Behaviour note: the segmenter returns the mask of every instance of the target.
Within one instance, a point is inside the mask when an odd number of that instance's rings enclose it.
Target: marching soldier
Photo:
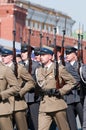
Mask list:
[[[42,96],[42,101],[40,103],[39,113],[38,124],[38,130],[49,130],[50,125],[52,121],[52,119],[54,119],[56,123],[59,130],[69,130],[69,126],[67,121],[66,114],[67,105],[65,101],[63,99],[63,95],[65,94],[73,88],[76,82],[72,76],[68,73],[64,67],[65,66],[60,65],[59,68],[59,82],[61,85],[63,78],[65,82],[65,84],[62,88],[56,89],[56,83],[55,79],[54,70],[55,67],[53,61],[52,63],[53,55],[53,49],[51,47],[45,46],[41,48],[40,52],[41,58],[41,63],[44,65],[42,66],[36,70],[36,76],[37,82],[41,89],[40,95]]]
[[[35,60],[39,62],[41,64],[39,65],[43,65],[41,63],[40,51],[40,48],[39,47],[35,47],[37,48],[34,48]],[[56,125],[54,121],[53,121],[50,127],[50,130],[56,130]]]
[[[76,116],[78,115],[79,117],[79,119],[82,127],[83,121],[83,109],[80,98],[80,84],[81,86],[80,81],[80,77],[78,73],[78,68],[77,55],[77,51],[76,53],[77,49],[76,48],[69,46],[67,46],[65,51],[66,53],[66,57],[67,65],[66,67],[69,72],[73,75],[77,82],[79,82],[79,88],[77,89],[78,88],[73,89],[70,93],[65,96],[66,101],[68,105],[67,113],[68,119],[70,126],[71,130],[77,130]],[[71,115],[71,119],[70,117]],[[74,69],[71,69],[72,68]]]
[[[20,88],[21,88],[19,93],[14,96],[16,97],[12,97],[9,99],[11,103],[13,106],[13,119],[15,120],[17,129],[20,130],[28,130],[28,127],[26,118],[26,114],[27,106],[26,102],[24,98],[25,93],[32,89],[34,87],[35,83],[32,77],[28,72],[25,67],[21,64],[16,64],[18,65],[17,67],[18,77],[17,75],[18,82],[20,86]],[[2,60],[5,65],[11,67],[14,72],[13,56],[13,51],[12,51],[8,49],[4,48],[2,52]]]
[[[25,98],[28,106],[27,119],[28,122],[30,123],[29,128],[32,130],[38,130],[38,117],[39,105],[40,101],[38,97],[37,99],[35,96],[35,89],[25,94]],[[31,57],[28,57],[28,46],[29,45],[25,44],[23,46],[22,44],[21,53],[22,60],[24,64],[24,65],[28,71],[28,69],[30,64],[28,59]],[[33,60],[31,60],[31,74],[34,80],[36,80],[35,73],[36,68],[40,66],[41,65],[37,62]]]
[[[13,72],[10,68],[6,66],[1,62],[0,63],[0,130],[13,130],[12,119],[11,121],[12,110],[11,105],[8,98],[11,96],[13,96],[19,92],[20,88],[16,78]],[[8,86],[9,84],[9,88],[8,90]]]

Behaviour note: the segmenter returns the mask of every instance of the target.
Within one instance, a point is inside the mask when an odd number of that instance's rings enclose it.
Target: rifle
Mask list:
[[[78,39],[78,50],[77,54],[78,64],[78,71],[83,63],[83,29],[82,27],[82,32],[80,34],[80,30],[79,28]]]
[[[22,46],[22,27],[20,30],[20,42]]]
[[[49,36],[46,37],[47,42],[47,46],[48,46]]]
[[[78,72],[79,72],[81,65],[81,42],[80,33],[78,33],[78,50],[77,54],[78,64]]]
[[[66,66],[65,65],[64,56],[64,42],[66,31],[66,17],[65,19],[65,26],[63,30],[63,35],[62,42],[61,53],[61,57],[62,65]]]
[[[54,31],[54,62],[55,64],[54,71],[56,83],[56,88],[59,89],[60,88],[59,83],[59,73],[58,66],[59,68],[58,63],[57,53],[56,44],[56,33],[57,31],[55,26]]]
[[[62,41],[61,54],[61,59],[62,65],[66,66],[65,65],[64,56],[64,42],[65,30],[63,30],[63,37]]]
[[[42,46],[42,40],[43,36],[41,31],[40,34],[40,50]]]
[[[81,63],[83,63],[83,32],[81,35]]]
[[[30,42],[31,38],[31,29],[30,28],[28,29],[29,33],[28,46],[28,61],[29,65],[28,67],[28,71],[31,75],[32,69],[32,61],[31,57],[32,49],[30,44],[31,40]]]
[[[18,76],[17,67],[16,57],[16,53],[15,42],[16,32],[17,31],[13,30],[13,59],[14,67],[14,71],[16,78]]]

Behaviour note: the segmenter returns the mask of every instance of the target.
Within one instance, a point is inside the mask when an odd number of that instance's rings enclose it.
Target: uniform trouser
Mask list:
[[[67,117],[69,125],[71,130],[77,130],[77,126],[76,117],[78,114],[81,125],[82,127],[83,119],[83,111],[82,104],[80,102],[76,102],[78,103],[75,103],[68,105],[67,112]]]
[[[27,118],[28,126],[30,130],[38,130],[38,120],[39,106],[39,102],[36,102],[32,103],[28,103],[28,109]]]
[[[83,114],[83,130],[86,130],[86,95],[84,101]]]
[[[13,116],[16,124],[17,130],[28,130],[28,127],[26,117],[26,112],[27,111],[24,110],[20,111],[14,112],[14,115]]]
[[[0,130],[13,130],[12,119],[11,120],[11,115],[6,115],[4,116],[0,116]]]
[[[66,111],[65,110],[61,110],[61,111],[49,113],[39,112],[38,125],[38,130],[49,130],[50,126],[51,122],[52,124],[52,119],[54,119],[57,125],[58,129],[59,130],[70,130],[69,127],[66,116]]]

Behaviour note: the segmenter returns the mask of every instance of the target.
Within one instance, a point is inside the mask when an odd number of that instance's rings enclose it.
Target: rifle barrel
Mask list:
[[[30,42],[31,44],[31,29],[29,27],[29,33],[28,46],[28,60],[29,64],[28,69],[28,71],[31,75],[32,69],[32,65],[31,52],[32,52]]]
[[[63,30],[63,37],[62,42],[61,53],[61,57],[62,65],[66,66],[65,65],[64,56],[64,42],[65,34],[65,30]]]
[[[15,40],[16,40],[16,30],[13,30],[13,59],[14,67],[14,71],[16,78],[18,75],[17,68],[16,55]]]
[[[42,39],[43,37],[42,32],[40,32],[40,49],[42,46]]]
[[[59,76],[58,63],[57,53],[56,44],[56,36],[57,30],[55,26],[54,31],[54,60],[55,66],[54,71],[56,83],[56,88],[59,89],[60,88],[59,83]]]

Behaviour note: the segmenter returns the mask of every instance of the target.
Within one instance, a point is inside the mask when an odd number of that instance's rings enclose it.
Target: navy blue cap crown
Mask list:
[[[40,49],[41,48],[38,47],[34,48],[34,52],[35,56],[41,55],[40,54]]]
[[[76,48],[71,46],[68,46],[64,48],[66,49],[65,52],[66,54],[75,53],[77,52],[77,49]]]
[[[12,55],[13,53],[13,51],[5,48],[3,48],[1,54],[3,55],[1,56]]]
[[[53,48],[48,46],[44,46],[40,49],[40,53],[41,55],[45,54],[49,54],[53,55],[54,51],[53,53]]]
[[[32,46],[28,46],[28,44],[23,44],[21,47],[21,52],[23,53],[28,51],[28,47],[31,47],[31,50],[34,50],[34,47]]]
[[[25,52],[28,51],[28,46],[29,45],[25,44],[21,46],[21,52]]]
[[[3,47],[3,46],[0,45],[0,56],[2,53],[1,54]]]

